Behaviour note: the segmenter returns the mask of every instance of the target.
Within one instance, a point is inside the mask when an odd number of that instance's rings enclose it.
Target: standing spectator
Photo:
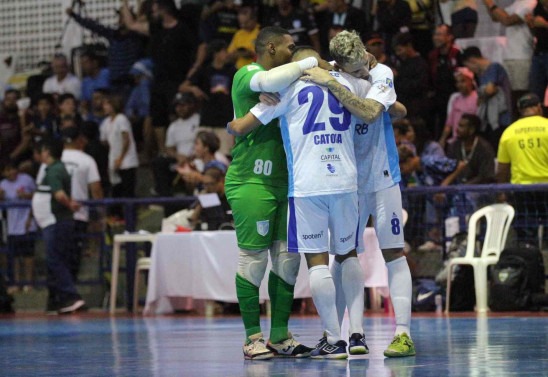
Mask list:
[[[474,36],[478,21],[477,5],[475,0],[458,0],[452,1],[451,20],[451,25],[453,32],[455,38],[473,38]],[[451,0],[439,0],[443,3]]]
[[[483,56],[478,48],[473,46],[465,49],[462,56],[463,64],[473,72],[478,78],[479,83],[478,94],[478,115],[482,121],[481,131],[484,136],[492,145],[494,150],[498,150],[498,144],[503,131],[510,124],[512,115],[510,80],[503,66],[498,63],[493,63]]]
[[[132,84],[129,78],[129,71],[133,63],[137,61],[143,54],[144,40],[143,36],[129,30],[122,21],[122,16],[120,15],[118,28],[103,25],[96,21],[82,16],[74,12],[72,8],[68,8],[66,12],[68,16],[73,18],[79,25],[104,38],[109,42],[108,55],[108,66],[110,82],[113,92],[124,95],[127,91],[127,87]]]
[[[240,29],[235,34],[228,48],[229,56],[229,60],[235,62],[236,68],[238,69],[248,64],[252,63],[255,59],[255,41],[260,29],[257,19],[257,12],[252,6],[244,6],[239,9],[238,14],[238,18]]]
[[[542,109],[539,97],[530,92],[519,99],[517,105],[521,118],[509,126],[504,132],[501,138],[497,155],[498,163],[496,176],[498,183],[527,184],[533,184],[548,183],[548,120],[542,116]],[[548,198],[545,190],[532,192],[515,192],[515,204],[517,215],[517,222],[523,225],[518,228],[518,239],[533,243],[535,239],[535,234],[538,228],[538,220],[541,216],[546,220]]]
[[[174,100],[175,104],[175,111],[177,118],[169,127],[167,131],[165,150],[164,154],[152,160],[152,164],[155,181],[155,190],[157,195],[164,196],[171,196],[173,193],[172,183],[177,175],[175,168],[177,164],[184,164],[190,161],[193,153],[194,144],[200,123],[200,116],[197,110],[197,102],[195,97],[190,93],[178,93]],[[192,195],[192,190],[187,193]]]
[[[456,88],[454,75],[460,62],[460,51],[454,43],[454,37],[450,26],[444,24],[436,27],[433,38],[434,49],[429,53],[428,58],[430,69],[430,79],[434,92],[433,101],[434,121],[435,119],[434,130],[434,136],[438,139],[441,135],[446,122],[447,110],[447,105],[449,98]]]
[[[163,150],[165,143],[165,134],[169,121],[169,114],[168,109],[176,93],[179,86],[184,80],[194,61],[198,40],[188,27],[178,19],[178,10],[173,0],[155,0],[152,4],[152,19],[150,23],[135,19],[131,14],[126,0],[124,0],[122,11],[125,24],[130,29],[150,36],[151,57],[153,64],[153,74],[154,80],[151,90],[150,113],[156,139],[156,143],[159,151]]]
[[[327,53],[329,50],[327,35],[328,30],[334,27],[339,27],[348,30],[354,30],[363,38],[370,28],[370,26],[365,23],[367,18],[364,12],[360,9],[348,4],[347,0],[325,0],[326,11],[322,16],[325,22],[320,23],[321,43],[323,52]]]
[[[58,106],[58,120],[57,124],[59,125],[58,133],[64,128],[72,126],[80,126],[82,122],[82,118],[78,111],[78,106],[77,101],[74,95],[70,93],[66,93],[59,96],[57,100]],[[55,135],[55,137],[60,138],[60,134]]]
[[[36,229],[30,209],[25,207],[15,207],[7,209],[7,219],[8,253],[9,257],[8,261],[15,264],[8,263],[8,277],[12,281],[25,283],[24,290],[28,290],[34,279],[34,233]],[[6,163],[3,168],[3,174],[5,178],[0,183],[0,200],[9,201],[27,199],[31,199],[36,188],[35,184],[32,177],[24,173],[19,172],[16,165],[12,163]]]
[[[117,95],[110,95],[104,102],[104,109],[106,117],[100,127],[100,139],[109,146],[109,151],[108,157],[109,163],[109,176],[112,187],[112,196],[116,198],[130,198],[135,197],[136,177],[136,171],[139,163],[135,144],[130,123],[126,116],[122,113],[123,109],[123,102],[121,97]],[[115,209],[116,215],[121,215],[120,209]]]
[[[69,64],[67,58],[61,54],[54,55],[52,62],[52,69],[53,75],[44,82],[42,90],[45,93],[50,93],[56,95],[61,95],[66,93],[70,93],[78,100],[81,96],[81,82],[77,77],[71,74]]]
[[[433,47],[431,35],[434,27],[434,9],[433,7],[434,1],[430,0],[406,0],[411,10],[411,22],[409,31],[412,36],[415,47],[422,56],[426,57]]]
[[[373,33],[369,34],[364,43],[366,48],[368,52],[374,56],[377,62],[386,65],[391,66],[392,64],[388,55],[385,50],[385,42],[382,37],[379,33]]]
[[[313,14],[299,8],[294,8],[292,0],[276,0],[276,7],[268,18],[266,24],[270,26],[278,26],[288,30],[294,40],[296,45],[311,45],[317,52],[321,52],[319,33]]]
[[[125,114],[131,122],[133,133],[137,143],[142,142],[144,137],[152,137],[151,132],[150,115],[150,104],[151,96],[150,92],[152,83],[152,63],[150,59],[142,59],[134,64],[131,69],[130,73],[134,80],[135,84],[125,105]]]
[[[71,196],[74,200],[83,201],[90,199],[90,192],[92,199],[103,199],[103,194],[100,176],[98,170],[97,165],[93,158],[84,152],[85,140],[79,129],[75,127],[72,127],[62,130],[62,137],[64,144],[61,160],[65,166],[65,168],[71,177]],[[89,208],[85,206],[81,206],[73,215],[74,223],[74,241],[68,264],[73,280],[77,281],[80,267],[85,238],[87,232],[89,220]],[[38,174],[37,181],[41,181],[45,173],[45,165],[42,165]]]
[[[447,142],[452,144],[457,138],[457,129],[461,116],[466,113],[471,114],[477,114],[477,104],[478,96],[475,87],[474,74],[467,68],[461,67],[457,69],[455,74],[456,86],[458,91],[452,94],[449,98],[447,106],[447,117],[444,130],[439,141],[440,145],[445,149]]]
[[[20,98],[19,91],[12,89],[8,89],[4,94],[0,111],[0,162],[4,163],[10,160],[19,163],[26,157],[25,152],[29,152],[30,135],[23,130],[21,126],[21,119],[19,113],[17,102]]]
[[[482,0],[491,18],[494,22],[498,22],[505,26],[505,34],[507,41],[504,53],[504,65],[509,77],[513,96],[512,103],[515,103],[518,97],[528,90],[528,82],[534,41],[531,31],[526,23],[526,16],[532,14],[537,4],[537,0],[516,0],[510,5],[504,9],[497,6],[494,0]]]
[[[202,12],[201,19],[200,32],[205,43],[208,43],[213,40],[220,39],[224,40],[227,44],[231,41],[234,35],[238,30],[239,26],[238,19],[238,10],[234,0],[210,0],[208,5],[205,6]]]
[[[33,139],[34,143],[39,143],[42,139],[53,138],[58,132],[58,123],[54,113],[54,100],[52,94],[43,94],[38,97],[35,110],[31,115],[28,120],[29,125],[32,129]]]
[[[70,197],[71,189],[71,182],[70,177],[63,164],[60,160],[63,148],[61,141],[52,140],[42,144],[40,152],[42,163],[46,164],[45,174],[42,180],[37,182],[38,188],[32,199],[32,208],[34,216],[41,229],[46,249],[47,281],[49,293],[47,311],[63,314],[71,313],[83,308],[85,303],[78,293],[71,274],[69,261],[73,243],[73,233],[74,225],[72,217],[74,212],[80,208],[79,204]]]
[[[93,92],[91,101],[89,109],[86,113],[82,113],[83,120],[93,122],[97,124],[101,124],[105,117],[103,106],[104,101],[110,92],[105,89],[95,89]]]
[[[200,118],[201,126],[206,127],[217,134],[221,141],[221,146],[220,151],[226,155],[230,155],[230,150],[234,143],[234,138],[226,132],[225,126],[233,117],[232,99],[230,93],[232,85],[232,79],[236,71],[234,65],[227,63],[227,52],[226,43],[221,40],[214,40],[209,43],[208,48],[208,55],[212,56],[211,64],[200,68],[198,71],[183,83],[180,89],[183,92],[189,92],[202,101],[201,107]]]
[[[395,53],[399,60],[394,73],[394,84],[398,91],[398,100],[402,102],[407,108],[409,116],[419,116],[425,119],[431,119],[429,100],[427,96],[429,89],[429,73],[428,64],[414,48],[413,45],[411,34],[407,33],[402,33],[395,36],[393,40],[393,48]]]
[[[388,48],[388,52],[391,56],[392,48],[392,39],[395,34],[408,32],[411,21],[411,10],[406,0],[381,0],[377,2],[377,8],[375,12],[375,15],[378,26],[378,30],[381,34]]]
[[[85,139],[85,143],[84,152],[93,158],[97,165],[101,179],[101,185],[103,194],[107,196],[110,192],[110,188],[108,156],[109,154],[108,148],[100,141],[99,132],[99,126],[94,122],[88,121],[83,123],[81,130],[82,135]]]
[[[109,70],[101,67],[101,59],[93,51],[86,51],[80,55],[80,62],[83,76],[82,83],[82,89],[81,104],[83,108],[89,109],[90,103],[92,100],[93,92],[98,89],[109,89],[110,85]]]
[[[529,79],[529,90],[536,94],[542,100],[541,103],[545,103],[545,94],[548,83],[548,0],[540,0],[534,10],[533,15],[526,15],[526,20],[528,25],[532,30],[536,41],[535,46],[534,53],[531,64],[531,69]]]

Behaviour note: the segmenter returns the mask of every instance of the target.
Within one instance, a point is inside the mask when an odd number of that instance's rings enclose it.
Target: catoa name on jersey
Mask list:
[[[341,144],[343,143],[341,134],[329,134],[328,133],[324,134],[314,135],[314,142],[316,145],[327,144]]]

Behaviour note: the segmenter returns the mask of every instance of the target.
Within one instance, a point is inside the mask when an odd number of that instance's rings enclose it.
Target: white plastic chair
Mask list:
[[[476,312],[485,312],[488,310],[487,301],[487,269],[489,265],[496,264],[502,250],[505,245],[510,225],[514,217],[515,211],[513,207],[507,204],[494,204],[483,208],[475,212],[471,217],[469,221],[468,230],[467,247],[465,256],[451,259],[449,264],[447,284],[446,312],[449,312],[450,305],[451,285],[451,280],[453,267],[459,265],[471,265],[474,270],[474,277],[476,300]],[[476,237],[478,230],[479,220],[485,216],[487,227],[480,256],[475,256],[476,242]]]
[[[151,258],[147,257],[142,257],[137,260],[134,278],[134,283],[133,306],[133,313],[136,314],[138,310],[139,294],[139,290],[140,276],[142,272],[150,270],[151,262]]]

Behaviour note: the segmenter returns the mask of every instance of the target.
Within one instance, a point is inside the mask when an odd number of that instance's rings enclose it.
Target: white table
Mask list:
[[[226,302],[237,302],[235,283],[239,251],[234,231],[199,231],[189,233],[157,234],[151,254],[151,267],[149,272],[146,304],[143,314],[160,314],[173,312],[172,301],[184,297],[207,300],[216,300]],[[374,232],[365,232],[366,252],[360,255],[360,259],[366,279],[365,287],[387,287],[387,272]],[[311,297],[309,286],[308,269],[303,255],[295,289],[295,298],[304,298]],[[270,266],[270,261],[260,288],[260,300],[269,300],[267,282]]]
[[[114,236],[113,243],[112,268],[111,273],[110,302],[110,314],[114,314],[116,309],[116,304],[118,280],[120,258],[121,244],[133,242],[135,243],[144,242],[149,242],[153,244],[156,238],[155,234],[127,233],[129,234],[119,234]]]
[[[158,234],[151,253],[151,267],[149,273],[146,303],[143,314],[156,314],[169,313],[173,311],[171,298],[191,297],[195,299],[212,300],[227,302],[237,302],[235,283],[239,251],[234,231],[196,231],[188,233]],[[295,298],[301,298],[310,297],[307,266],[303,255],[295,290]],[[267,281],[270,267],[270,263],[260,288],[260,300],[268,300]]]

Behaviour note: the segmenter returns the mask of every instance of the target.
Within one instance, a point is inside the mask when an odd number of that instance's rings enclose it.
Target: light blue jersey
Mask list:
[[[396,93],[394,87],[392,70],[385,65],[379,63],[370,72],[371,88],[365,97],[381,103],[386,109],[372,124],[358,124],[354,136],[355,151],[358,171],[358,195],[375,192],[396,185],[401,179],[399,164],[399,159],[390,116],[387,112],[388,108],[396,102]]]
[[[363,123],[346,109],[327,88],[311,83],[297,81],[281,93],[281,101],[275,106],[257,105],[251,111],[264,125],[279,116],[289,175],[288,197],[303,197],[357,192],[357,173],[353,139],[355,130],[360,128]],[[333,77],[353,93],[364,98],[370,86],[368,81],[356,79],[348,75],[335,72],[330,72]]]

